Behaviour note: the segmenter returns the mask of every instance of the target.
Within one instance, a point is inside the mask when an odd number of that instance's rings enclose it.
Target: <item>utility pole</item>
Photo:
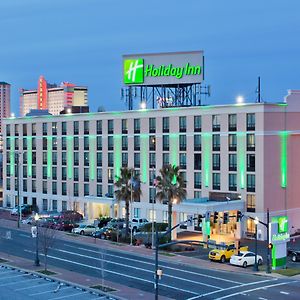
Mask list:
[[[19,160],[19,152],[15,152],[16,169],[17,185],[17,213],[18,211],[17,218],[17,227],[20,228],[21,211],[20,202],[20,177],[19,179],[20,172],[19,167],[20,169]]]
[[[158,234],[158,230],[156,222],[155,223],[155,229],[156,233],[155,240],[156,240],[155,247],[155,300],[158,300],[158,281],[159,277],[158,272],[158,251],[159,245]]]
[[[270,249],[268,244],[267,251],[267,266],[266,273],[271,273],[270,264]],[[270,221],[269,208],[267,210],[267,226],[268,224],[267,229],[267,243],[269,243],[269,225]]]

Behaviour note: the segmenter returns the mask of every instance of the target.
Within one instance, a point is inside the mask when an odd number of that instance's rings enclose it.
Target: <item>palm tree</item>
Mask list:
[[[167,200],[168,208],[168,228],[171,229],[172,227],[172,213],[173,203],[180,203],[186,197],[185,182],[183,176],[179,172],[179,167],[169,164],[170,165],[163,166],[160,170],[161,176],[157,176],[155,180],[155,185],[158,191],[156,195],[157,200],[161,201]],[[169,243],[171,240],[171,231],[168,236]]]
[[[125,212],[126,230],[126,236],[128,236],[129,232],[129,208],[130,202],[135,200],[139,200],[141,195],[140,182],[139,176],[135,175],[134,174],[134,169],[125,167],[120,169],[120,176],[116,176],[116,180],[115,185],[118,189],[115,192],[116,199],[119,201],[125,201],[125,208],[126,214]]]

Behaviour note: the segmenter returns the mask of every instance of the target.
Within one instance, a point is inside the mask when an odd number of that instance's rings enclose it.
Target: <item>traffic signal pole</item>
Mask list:
[[[270,257],[271,257],[269,245],[269,222],[270,224],[269,215],[269,207],[267,210],[267,237],[268,248],[267,246],[267,266],[266,273],[271,273],[270,262]]]

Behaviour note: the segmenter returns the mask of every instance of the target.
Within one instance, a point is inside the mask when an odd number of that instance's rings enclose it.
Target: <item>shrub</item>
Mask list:
[[[144,225],[140,228],[140,231],[145,232],[152,232],[152,223],[148,223]],[[166,223],[156,223],[156,224],[158,231],[159,232],[166,231],[168,226],[168,224]],[[155,231],[155,228],[154,229]]]

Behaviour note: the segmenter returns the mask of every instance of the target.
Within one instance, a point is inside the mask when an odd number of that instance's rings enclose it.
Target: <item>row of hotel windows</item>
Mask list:
[[[228,114],[228,131],[237,131],[237,114]],[[247,131],[255,130],[255,113],[248,113],[246,119],[246,125]],[[219,115],[212,115],[212,131],[220,131],[221,129],[220,118],[222,117]],[[187,117],[182,115],[179,119],[179,132],[186,132],[187,128]],[[194,116],[194,131],[197,132],[201,131],[202,125],[201,116]],[[169,132],[170,128],[170,121],[169,117],[162,117],[162,132]],[[156,118],[149,118],[149,133],[156,133]],[[114,134],[114,120],[107,120],[107,134]],[[134,133],[140,133],[141,123],[141,119],[134,119]],[[128,131],[128,119],[122,119],[122,133],[127,135]],[[73,134],[78,135],[80,130],[79,121],[73,121]],[[83,128],[84,134],[89,134],[90,130],[90,121],[83,121]],[[102,134],[102,120],[96,120],[96,130],[97,134]],[[61,135],[67,135],[67,122],[61,122]],[[58,131],[58,127],[57,122],[52,122],[52,135],[57,135]],[[42,126],[43,135],[48,135],[48,123],[43,123]],[[15,136],[19,136],[19,124],[15,124],[14,131]],[[22,125],[23,132],[23,136],[27,136],[27,123]],[[11,135],[11,129],[9,123],[6,127],[6,135],[9,136]],[[36,123],[32,123],[32,135],[36,135]]]
[[[228,151],[237,151],[237,134],[228,134]],[[246,134],[246,143],[247,151],[255,151],[255,134]],[[220,134],[212,134],[212,151],[220,151],[220,142],[221,138]],[[187,135],[179,135],[179,151],[187,151]],[[162,151],[170,151],[170,137],[167,135],[162,135]],[[194,134],[194,151],[201,151],[201,147],[202,143],[200,134]],[[153,136],[149,136],[149,151],[156,151],[156,138],[153,134]],[[134,151],[140,151],[141,146],[141,142],[140,136],[134,136]],[[122,136],[121,146],[123,151],[128,150],[128,136]],[[90,150],[90,139],[87,135],[83,139],[83,150]],[[114,150],[114,136],[108,136],[108,146],[107,144],[108,151]],[[57,137],[52,137],[50,147],[54,150],[58,150],[58,141]],[[73,150],[79,150],[80,146],[79,137],[73,137]],[[96,150],[102,150],[102,136],[96,136]],[[67,150],[67,137],[61,137],[61,150]],[[43,151],[48,149],[48,139],[45,137],[42,138]],[[28,139],[23,137],[22,142],[23,150],[28,150]],[[11,149],[11,139],[7,137],[6,142],[6,149],[9,150]],[[32,150],[36,150],[36,138],[32,138],[31,146]],[[19,139],[15,139],[15,149],[18,150],[19,148]]]

